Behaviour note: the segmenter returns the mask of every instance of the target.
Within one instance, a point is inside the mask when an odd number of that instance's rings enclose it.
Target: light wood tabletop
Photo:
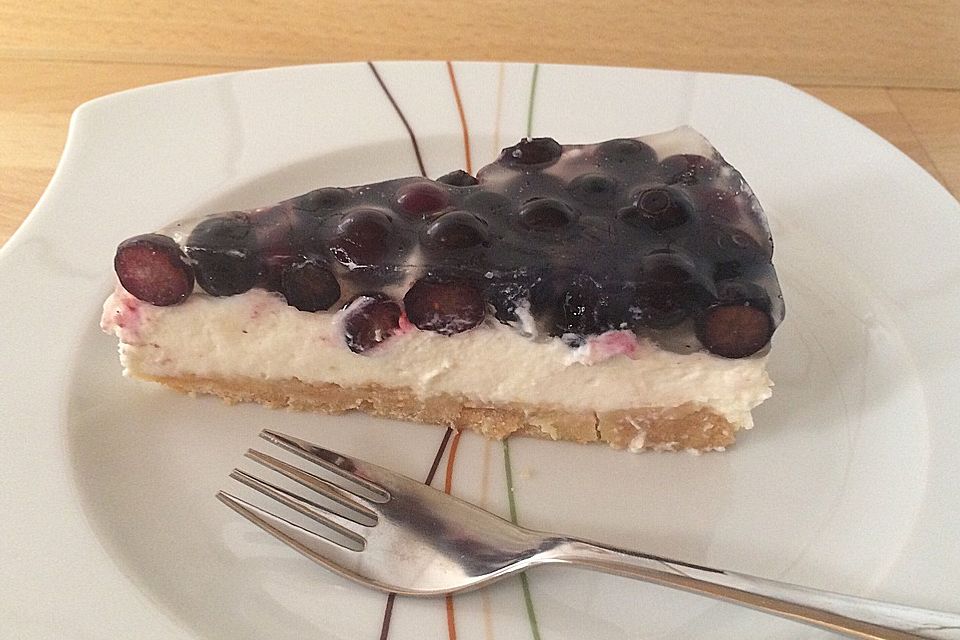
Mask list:
[[[6,241],[34,206],[50,179],[63,147],[71,112],[84,101],[109,93],[152,83],[219,72],[292,64],[370,59],[511,60],[651,67],[768,75],[795,84],[863,123],[904,151],[958,197],[960,193],[960,4],[954,0],[876,0],[869,2],[762,0],[716,3],[685,0],[669,3],[587,0],[489,0],[485,3],[435,0],[263,0],[258,2],[81,0],[71,2],[0,0],[0,244]]]

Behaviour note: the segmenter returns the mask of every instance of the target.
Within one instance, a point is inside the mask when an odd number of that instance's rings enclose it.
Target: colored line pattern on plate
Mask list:
[[[393,107],[399,117],[409,136],[421,175],[425,177],[427,175],[416,136],[402,111],[384,82],[378,70],[372,61],[367,61],[368,66],[385,95]]]
[[[450,446],[445,473],[444,492],[451,493],[454,466],[461,433],[448,427],[440,444],[425,482],[429,486],[432,482],[449,442]],[[368,60],[367,64],[385,95],[395,110],[410,138],[411,144],[421,175],[427,176],[416,136],[400,107],[386,85],[374,63]],[[452,61],[445,62],[462,130],[466,172],[472,173],[469,129]],[[512,522],[517,523],[517,512],[509,443],[507,439],[502,444],[510,517]],[[540,640],[540,633],[527,576],[522,572],[520,579],[523,598],[533,640]],[[495,144],[499,146],[501,114],[504,88],[504,66],[501,62],[498,71],[495,122]],[[526,135],[531,138],[539,64],[533,64],[527,112]],[[454,596],[446,595],[445,600],[448,640],[457,640]],[[389,594],[386,601],[379,639],[387,640],[397,594]],[[492,627],[489,623],[489,603],[485,601],[484,614],[487,619],[485,626],[485,637],[492,638]]]

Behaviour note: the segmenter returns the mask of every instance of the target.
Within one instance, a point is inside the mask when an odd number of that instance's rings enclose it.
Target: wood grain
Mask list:
[[[100,95],[162,81],[229,70],[305,62],[375,59],[506,59],[727,71],[769,75],[795,83],[865,124],[908,154],[957,195],[960,191],[960,3],[955,0],[876,0],[872,2],[757,0],[718,3],[684,0],[669,3],[590,0],[488,0],[484,3],[430,0],[271,0],[224,2],[197,0],[35,0],[0,0],[0,244],[4,243],[40,197],[60,157],[71,112],[82,103]]]
[[[888,91],[893,101],[916,137],[917,143],[922,146],[941,176],[941,182],[960,199],[960,91],[930,91],[897,89]]]
[[[203,0],[115,0],[33,1],[1,0],[0,5],[0,57],[245,67],[365,59],[535,60],[549,62],[695,69],[771,75],[793,83],[886,86],[960,89],[960,3],[954,0],[882,0],[838,2],[834,0],[741,0],[737,2],[601,0],[487,0],[483,2],[420,0],[269,0],[222,2]]]

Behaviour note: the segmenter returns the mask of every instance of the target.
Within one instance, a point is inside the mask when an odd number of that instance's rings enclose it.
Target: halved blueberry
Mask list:
[[[191,294],[194,284],[194,274],[186,256],[172,238],[159,234],[143,234],[125,240],[118,246],[114,261],[114,267],[119,280],[124,289],[136,298],[157,306],[167,306],[180,303]]]
[[[402,312],[399,304],[383,296],[377,295],[361,295],[354,299],[347,307],[343,321],[345,341],[349,349],[356,353],[361,353],[369,350],[382,343],[398,331],[400,319]]]
[[[404,297],[404,307],[409,321],[420,329],[439,333],[448,336],[474,328],[483,321],[485,314],[485,303],[479,289],[468,281],[455,279],[439,281],[428,279],[420,279],[410,288]]]
[[[774,322],[770,314],[771,302],[765,290],[755,283],[745,280],[730,280],[717,283],[716,301],[697,315],[695,326],[698,339],[709,352],[728,358],[743,358],[754,354],[767,345],[775,329]]]

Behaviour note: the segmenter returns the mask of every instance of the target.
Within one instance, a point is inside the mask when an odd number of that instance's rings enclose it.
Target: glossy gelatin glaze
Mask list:
[[[423,330],[449,335],[471,330],[489,315],[527,335],[560,337],[573,347],[607,331],[628,329],[668,350],[684,353],[703,349],[726,358],[743,358],[764,352],[785,311],[772,261],[773,245],[762,209],[743,177],[697,132],[685,127],[656,135],[584,145],[562,145],[549,138],[526,139],[505,150],[475,177],[458,170],[437,179],[407,178],[349,188],[327,187],[257,210],[228,212],[176,223],[161,231],[128,239],[119,245],[114,265],[122,287],[142,301],[161,306],[178,304],[191,295],[232,296],[257,287],[281,294],[289,305],[307,313],[347,309],[343,323],[345,344],[358,354],[384,343],[407,322]]]

